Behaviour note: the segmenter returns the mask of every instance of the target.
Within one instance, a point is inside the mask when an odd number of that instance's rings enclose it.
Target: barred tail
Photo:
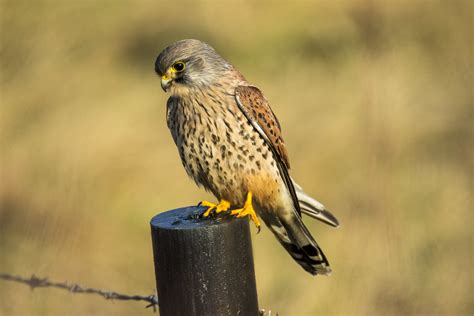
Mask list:
[[[269,214],[265,212],[261,217],[283,246],[297,263],[302,266],[305,270],[313,275],[321,274],[324,275],[329,275],[331,271],[329,263],[321,248],[320,248],[307,229],[301,219],[295,212],[289,220],[287,215],[284,219],[277,217],[275,213]]]

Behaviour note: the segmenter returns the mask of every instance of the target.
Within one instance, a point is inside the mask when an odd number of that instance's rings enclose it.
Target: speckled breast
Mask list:
[[[228,199],[233,204],[242,204],[248,191],[252,191],[257,199],[270,198],[276,190],[280,190],[279,172],[271,152],[263,139],[248,121],[238,107],[233,95],[227,94],[221,100],[199,93],[184,98],[173,96],[168,100],[167,109],[167,122],[179,152],[184,167],[189,176],[193,178],[197,184],[212,192],[218,198]]]

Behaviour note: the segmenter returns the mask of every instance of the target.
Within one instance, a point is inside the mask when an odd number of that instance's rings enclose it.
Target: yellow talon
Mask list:
[[[237,219],[245,216],[250,216],[251,219],[255,224],[259,233],[261,225],[252,204],[252,193],[248,192],[247,198],[243,208],[239,209],[236,209],[231,212],[231,215],[236,215]]]
[[[230,207],[231,206],[229,201],[223,200],[221,200],[219,204],[216,207],[216,213],[219,214],[219,213],[227,211]]]
[[[215,211],[215,213],[218,214],[222,212],[227,211],[230,207],[230,202],[229,202],[225,200],[221,200],[218,204],[214,204],[210,202],[206,201],[203,201],[199,203],[199,206],[205,206],[209,208],[203,213],[203,217],[207,217],[211,214],[214,209]]]
[[[203,213],[203,217],[208,217],[213,209],[216,207],[216,204],[211,203],[207,201],[203,201],[198,204],[200,206],[204,206],[209,208]]]

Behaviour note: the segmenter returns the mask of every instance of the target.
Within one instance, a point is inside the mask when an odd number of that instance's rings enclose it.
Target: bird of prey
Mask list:
[[[224,59],[209,44],[193,39],[186,39],[174,43],[164,49],[155,60],[155,71],[160,76],[162,89],[171,94],[167,102],[167,122],[186,172],[200,186],[213,193],[220,202],[216,204],[204,201],[199,204],[207,207],[204,217],[223,212],[227,212],[238,217],[249,216],[256,226],[260,228],[259,216],[296,262],[312,275],[321,274],[326,275],[331,272],[328,260],[302,221],[302,213],[335,227],[339,225],[338,220],[320,203],[306,194],[303,190],[289,175],[290,164],[286,147],[281,134],[281,127],[267,100],[257,87],[249,83],[237,69]]]

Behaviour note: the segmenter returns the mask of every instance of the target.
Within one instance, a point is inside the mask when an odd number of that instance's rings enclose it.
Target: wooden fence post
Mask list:
[[[160,316],[199,315],[207,316],[216,315],[239,315],[246,316],[259,315],[253,259],[249,226],[247,218],[222,218],[198,219],[198,214],[203,212],[206,208],[193,206],[169,211],[159,214],[152,218],[151,225],[155,271],[159,302]]]

